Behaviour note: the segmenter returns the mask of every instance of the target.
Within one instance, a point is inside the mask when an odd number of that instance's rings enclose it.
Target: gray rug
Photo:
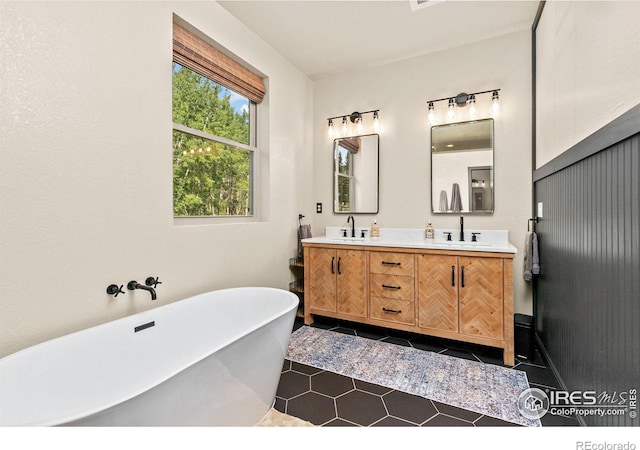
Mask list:
[[[527,419],[521,415],[517,407],[517,401],[520,394],[530,387],[525,372],[499,366],[466,360],[417,349],[311,327],[304,326],[292,333],[286,358],[300,363],[433,400],[525,426],[541,426],[540,421]]]

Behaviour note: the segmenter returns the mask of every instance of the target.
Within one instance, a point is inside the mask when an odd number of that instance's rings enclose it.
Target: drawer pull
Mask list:
[[[452,265],[451,268],[451,277],[452,275],[451,282],[451,286],[455,286],[455,266]]]
[[[382,288],[386,289],[395,290],[400,290],[401,288],[401,286],[394,286],[382,284]]]
[[[382,261],[381,264],[387,266],[397,266],[397,267],[401,266],[401,263],[399,262],[392,262]]]
[[[397,310],[385,308],[383,306],[382,310],[383,312],[388,313],[400,314],[402,312],[401,310]]]

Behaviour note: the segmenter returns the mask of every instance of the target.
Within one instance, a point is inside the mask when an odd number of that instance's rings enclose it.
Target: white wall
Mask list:
[[[311,130],[312,85],[310,81],[214,2],[0,2],[0,146],[3,156],[0,173],[0,357],[41,341],[210,290],[233,286],[262,285],[286,288],[291,277],[287,259],[295,255],[297,214],[311,208],[312,151]],[[268,76],[269,95],[260,107],[261,184],[262,211],[260,221],[238,225],[175,225],[172,216],[171,99],[172,17],[176,14]],[[148,275],[159,276],[158,300],[152,303],[148,292],[128,292],[115,299],[104,292],[110,283],[126,284],[131,278],[143,282]]]
[[[528,218],[531,213],[531,70],[530,31],[523,31],[364,71],[319,80],[314,83],[314,202],[322,202],[325,207],[322,214],[313,213],[310,217],[314,235],[322,235],[325,226],[345,226],[347,215],[333,215],[326,206],[332,205],[332,141],[326,132],[327,118],[359,111],[379,109],[383,130],[380,140],[380,211],[376,218],[380,227],[423,227],[429,219],[436,228],[458,228],[459,216],[432,215],[430,183],[430,128],[427,124],[427,100],[453,96],[461,92],[475,92],[499,88],[502,101],[502,113],[495,121],[495,214],[488,216],[466,216],[466,228],[509,230],[511,242],[519,249],[514,264],[515,312],[531,314],[531,291],[522,278],[522,253]],[[355,226],[370,226],[375,216],[358,214]],[[437,106],[443,109],[447,104],[441,102]]]
[[[536,33],[537,120],[536,127],[536,166],[540,167],[633,107],[640,102],[640,39],[638,35],[638,20],[640,16],[640,1],[617,1],[591,2],[582,1],[578,2],[546,2]]]

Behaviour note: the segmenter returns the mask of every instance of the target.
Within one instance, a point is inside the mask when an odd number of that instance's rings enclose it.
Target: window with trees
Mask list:
[[[254,169],[256,147],[256,105],[265,93],[262,79],[193,33],[174,23],[174,50],[172,99],[173,123],[173,209],[175,217],[248,216],[253,215]]]
[[[353,191],[354,187],[353,166],[353,157],[351,152],[346,148],[338,144],[336,151],[337,153],[337,170],[335,180],[336,185],[334,189],[337,194],[337,211],[342,212],[351,211],[352,206],[351,199],[354,198]]]

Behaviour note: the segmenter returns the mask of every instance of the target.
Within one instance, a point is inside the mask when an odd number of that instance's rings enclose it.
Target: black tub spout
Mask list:
[[[156,300],[157,298],[156,292],[154,288],[150,286],[148,286],[141,284],[134,280],[131,280],[127,285],[127,289],[132,290],[141,289],[150,292],[151,296],[151,300]]]

